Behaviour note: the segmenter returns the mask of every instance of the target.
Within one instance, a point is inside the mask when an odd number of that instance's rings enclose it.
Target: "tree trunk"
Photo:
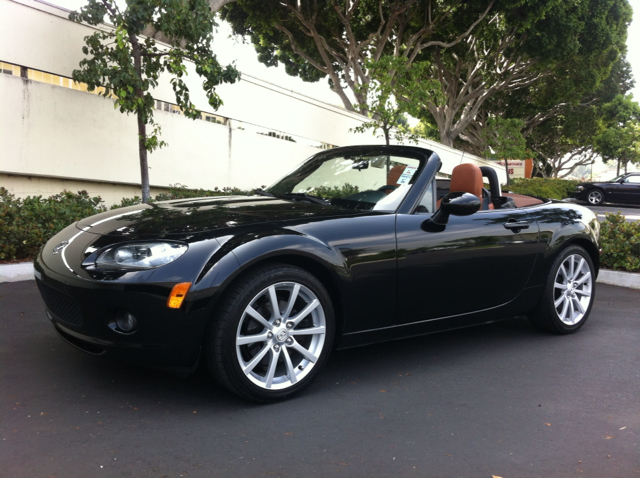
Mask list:
[[[508,161],[506,158],[504,161],[505,165],[506,181],[506,185],[507,187],[510,186],[510,178]]]
[[[150,189],[147,152],[146,144],[146,126],[139,112],[137,115],[139,148],[139,156],[141,175],[142,202],[146,204],[150,198]]]

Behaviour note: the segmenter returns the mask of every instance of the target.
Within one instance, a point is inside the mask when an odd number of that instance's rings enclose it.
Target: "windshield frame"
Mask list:
[[[282,194],[289,194],[277,188],[288,178],[298,176],[310,176],[326,162],[336,158],[351,156],[373,157],[378,156],[391,156],[416,160],[419,164],[415,172],[407,184],[409,186],[401,199],[393,209],[367,209],[380,212],[391,213],[397,212],[409,196],[416,183],[423,172],[429,159],[434,153],[426,148],[407,146],[367,145],[363,146],[351,146],[336,148],[319,153],[310,157],[290,172],[264,190],[277,197]],[[336,205],[338,207],[350,208],[344,206]],[[313,191],[308,193],[313,196]]]

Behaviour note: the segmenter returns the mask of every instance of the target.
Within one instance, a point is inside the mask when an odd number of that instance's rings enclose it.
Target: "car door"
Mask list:
[[[632,175],[625,177],[623,183],[619,186],[620,195],[620,201],[627,203],[640,204],[640,175]]]
[[[397,322],[401,324],[431,320],[488,309],[502,305],[516,298],[526,285],[541,246],[539,240],[537,223],[528,216],[525,210],[516,208],[480,211],[470,216],[450,216],[447,225],[441,230],[426,227],[431,214],[412,214],[398,215],[396,221],[398,280],[398,305]]]

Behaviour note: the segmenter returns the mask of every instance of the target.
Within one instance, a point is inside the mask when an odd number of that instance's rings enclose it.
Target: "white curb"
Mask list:
[[[600,269],[597,282],[613,285],[635,289],[640,289],[640,274],[628,272]]]
[[[0,283],[5,282],[14,282],[34,279],[34,270],[32,262],[24,262],[26,263],[5,264],[0,266]]]

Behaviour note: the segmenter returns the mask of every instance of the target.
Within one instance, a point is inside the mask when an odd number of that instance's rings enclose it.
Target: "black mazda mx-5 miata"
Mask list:
[[[593,303],[599,263],[599,226],[594,214],[584,207],[527,196],[502,194],[494,169],[462,163],[453,170],[449,194],[438,200],[435,176],[442,164],[436,152],[411,146],[354,146],[320,152],[267,190],[256,190],[256,195],[175,200],[123,208],[90,217],[63,229],[44,246],[35,262],[36,279],[54,329],[65,341],[87,353],[185,372],[193,369],[202,356],[220,383],[242,397],[264,403],[284,399],[305,388],[326,362],[331,350],[485,323],[526,314],[537,327],[560,334],[573,333],[585,323]]]

